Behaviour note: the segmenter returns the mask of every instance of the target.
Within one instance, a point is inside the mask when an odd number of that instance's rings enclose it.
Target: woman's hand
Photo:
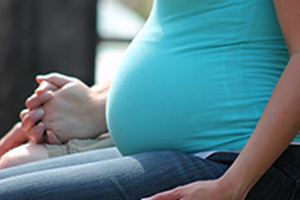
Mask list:
[[[53,98],[47,101],[46,102],[39,98],[41,94],[46,92],[48,86],[40,87],[36,90],[36,95],[34,95],[27,100],[26,104],[29,110],[23,111],[21,115],[22,121],[22,126],[23,130],[28,131],[34,130],[36,128],[35,124],[41,120],[44,125],[47,132],[54,133],[60,141],[65,142],[74,138],[92,138],[97,136],[101,133],[107,131],[105,116],[105,102],[102,96],[92,91],[91,89],[78,79],[54,73],[44,76],[39,76],[37,79],[39,83],[47,82],[58,88],[57,90],[53,92]],[[42,117],[36,115],[39,109],[43,111],[44,113]],[[40,132],[39,134],[34,134],[41,138]]]
[[[39,81],[40,84],[33,95],[27,99],[26,103],[25,103],[28,109],[24,109],[20,114],[20,117],[23,122],[24,123],[20,123],[20,127],[29,140],[29,139],[34,143],[42,143],[46,142],[52,144],[61,144],[61,143],[53,132],[45,129],[45,125],[41,121],[45,113],[41,106],[48,101],[54,97],[53,92],[58,90],[58,87],[46,81]]]
[[[183,186],[178,187],[172,190],[160,193],[153,196],[149,198],[145,198],[144,200],[150,199],[153,200],[241,200],[245,198],[243,195],[239,194],[238,188],[231,187],[231,188],[227,185],[222,184],[220,180],[218,178],[217,180],[199,181]]]
[[[18,121],[11,129],[0,141],[0,158],[7,152],[14,148],[19,146],[29,141],[33,143],[41,143],[46,142],[53,144],[59,144],[60,142],[55,136],[52,132],[47,133],[48,137],[45,137],[43,134],[45,130],[45,126],[42,122],[37,123],[31,130],[26,131],[22,129],[22,123]],[[48,90],[53,90],[56,88],[50,84],[42,83],[40,87],[45,89],[45,91],[38,94],[34,94],[31,98],[39,101],[43,103],[51,99],[54,95]],[[41,120],[44,115],[44,110],[37,108],[29,112],[29,110],[24,110],[21,114],[21,118],[27,119],[33,119],[30,121],[36,121]],[[34,104],[37,104],[37,101],[33,101]],[[39,106],[40,104],[36,105]]]

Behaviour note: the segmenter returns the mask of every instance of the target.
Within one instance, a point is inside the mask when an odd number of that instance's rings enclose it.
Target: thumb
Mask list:
[[[38,75],[36,78],[37,82],[40,83],[43,81],[46,81],[50,83],[59,88],[72,81],[74,79],[68,76],[57,73],[49,73],[51,74],[43,75]]]
[[[52,131],[48,130],[47,133],[47,139],[49,144],[62,144],[56,136]]]

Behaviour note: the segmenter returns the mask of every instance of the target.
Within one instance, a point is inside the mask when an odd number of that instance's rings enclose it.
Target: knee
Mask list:
[[[1,157],[0,162],[0,169],[2,169],[19,165],[31,162],[45,159],[49,158],[48,152],[45,146],[43,145],[30,144],[26,144],[15,148],[9,151]]]
[[[0,162],[0,169],[2,169],[14,166],[21,164],[19,159],[15,155],[10,152],[12,151],[10,151],[6,153],[1,157]]]

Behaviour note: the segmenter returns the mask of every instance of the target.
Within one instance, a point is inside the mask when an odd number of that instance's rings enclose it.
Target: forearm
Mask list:
[[[26,132],[23,131],[21,127],[21,123],[19,122],[18,122],[12,128],[0,141],[0,160],[2,156],[2,155],[6,153],[8,151],[16,147],[25,142],[29,141],[30,138],[27,136]]]
[[[96,84],[93,86],[91,88],[92,91],[97,94],[98,98],[98,105],[100,110],[99,114],[102,116],[99,116],[99,119],[102,119],[100,123],[98,124],[102,127],[106,127],[104,128],[106,129],[101,132],[107,132],[108,130],[106,122],[106,118],[105,114],[106,104],[107,99],[109,90],[112,80],[111,80],[104,83],[100,83]]]
[[[300,81],[299,77],[300,73],[300,55],[299,53],[292,56],[289,63],[281,77],[258,124],[251,137],[238,158],[232,166],[221,179],[225,183],[234,187],[239,186],[239,191],[244,191],[245,195],[288,146],[297,134],[299,130],[300,126]]]
[[[94,92],[99,94],[102,95],[102,96],[107,98],[107,97],[109,90],[112,80],[110,80],[104,83],[98,83],[92,86],[91,85],[91,90]]]

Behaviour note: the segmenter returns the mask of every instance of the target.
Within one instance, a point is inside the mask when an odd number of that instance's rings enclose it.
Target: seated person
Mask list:
[[[28,119],[34,118],[35,122],[44,118],[44,111],[41,106],[46,103],[51,104],[51,100],[54,96],[54,92],[60,89],[56,85],[55,78],[52,83],[45,81],[43,81],[38,78],[37,79],[40,85],[32,96],[26,102],[28,109],[22,111],[20,115],[21,119],[25,120],[25,122],[23,131],[21,122],[15,124],[11,130],[0,141],[0,169],[40,160],[46,159],[58,156],[64,155],[96,149],[110,147],[114,145],[108,133],[101,133],[97,138],[81,139],[74,138],[67,141],[63,145],[51,130],[45,130],[45,126],[43,122],[39,122],[37,126],[31,130],[29,129],[33,127],[28,127]],[[107,83],[94,85],[91,89],[95,92],[104,93]],[[35,138],[29,134],[40,134],[42,133],[46,134],[42,140],[42,136],[39,141],[35,141]],[[62,78],[69,79],[69,77],[58,75],[53,75]],[[35,110],[29,115],[28,116],[29,110]],[[64,92],[69,89],[63,88]],[[20,144],[27,142],[21,146]]]
[[[22,120],[22,128],[37,142],[43,142],[43,132],[38,127],[44,124],[45,130],[52,131],[61,143],[76,138],[94,138],[108,128],[116,147],[83,152],[40,161],[0,170],[0,199],[86,199],[133,200],[148,197],[153,200],[176,200],[181,199],[200,200],[275,200],[300,199],[300,64],[300,23],[299,18],[300,2],[295,0],[236,0],[208,1],[178,0],[174,1],[156,0],[153,5],[153,9],[145,26],[131,44],[109,88],[109,95],[103,93],[97,94],[76,79],[51,76],[39,77],[53,84],[52,78],[56,78],[55,84],[60,90],[55,91],[53,100],[36,109],[30,109]],[[35,115],[40,108],[45,112],[42,122],[35,125],[41,117]]]

